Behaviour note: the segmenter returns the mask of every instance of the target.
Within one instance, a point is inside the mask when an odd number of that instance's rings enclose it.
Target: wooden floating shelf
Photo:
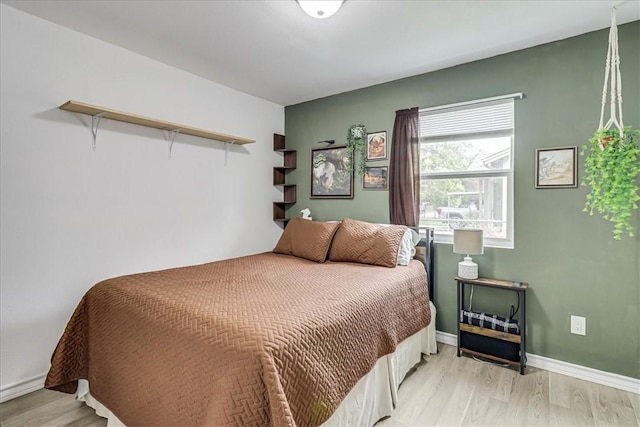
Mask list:
[[[246,144],[255,143],[255,140],[214,132],[185,125],[151,118],[134,114],[119,111],[71,100],[58,107],[63,110],[89,115],[94,117],[99,115],[103,118],[168,131],[174,131],[178,130],[180,134],[184,134],[222,142],[238,144]]]
[[[286,210],[288,206],[296,203],[296,184],[286,184],[286,174],[290,171],[296,169],[297,163],[297,154],[296,150],[286,149],[285,136],[278,134],[273,134],[273,151],[283,153],[284,166],[277,166],[273,167],[273,185],[283,189],[283,200],[279,201],[273,202],[273,220],[285,227],[290,219],[286,217]]]

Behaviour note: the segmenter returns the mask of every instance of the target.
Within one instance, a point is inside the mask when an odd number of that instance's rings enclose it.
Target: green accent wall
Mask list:
[[[325,147],[316,141],[335,139],[337,145],[344,145],[350,124],[363,123],[369,132],[387,130],[390,142],[396,110],[413,107],[429,107],[519,92],[525,97],[515,101],[515,249],[486,248],[484,255],[474,257],[483,276],[527,282],[528,352],[629,377],[640,378],[640,240],[638,236],[613,241],[611,223],[582,211],[587,189],[534,189],[534,157],[536,148],[583,145],[598,126],[608,35],[608,29],[479,61],[287,107],[285,111],[286,147],[298,150],[298,167],[287,176],[287,182],[297,184],[297,203],[288,210],[288,217],[298,216],[301,209],[310,207],[314,220],[333,220],[347,217],[376,222],[388,222],[388,191],[362,191],[362,177],[356,176],[353,200],[310,200],[310,149]],[[619,35],[625,124],[640,128],[640,20],[619,27]],[[452,253],[451,245],[436,244],[435,303],[437,307],[437,330],[456,333],[456,290],[454,278],[461,257]],[[510,306],[516,303],[515,293],[476,288],[473,309],[508,316]],[[569,334],[571,314],[587,317],[586,336]],[[579,157],[578,180],[582,179],[585,158]],[[640,211],[635,211],[632,218],[637,229],[640,224]],[[376,161],[369,165],[386,165],[389,161]]]

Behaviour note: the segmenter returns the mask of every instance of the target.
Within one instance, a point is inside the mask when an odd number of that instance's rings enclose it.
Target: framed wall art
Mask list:
[[[388,166],[365,166],[365,172],[363,176],[363,190],[388,190]]]
[[[353,198],[353,189],[354,171],[349,166],[351,160],[349,155],[345,146],[311,149],[311,198]]]
[[[387,159],[387,131],[378,131],[380,132],[368,133],[367,136],[367,142],[366,146],[367,154],[366,160],[382,160]]]
[[[578,186],[577,179],[577,146],[564,147],[536,149],[535,162],[535,188],[574,188]]]

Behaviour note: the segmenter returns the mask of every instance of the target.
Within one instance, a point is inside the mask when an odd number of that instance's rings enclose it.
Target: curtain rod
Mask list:
[[[520,99],[524,97],[523,93],[513,93],[511,94],[498,96],[471,101],[467,101],[463,102],[434,107],[430,107],[419,109],[419,113],[427,112],[430,111],[446,109],[456,107],[475,104],[488,102],[497,100],[513,98]]]

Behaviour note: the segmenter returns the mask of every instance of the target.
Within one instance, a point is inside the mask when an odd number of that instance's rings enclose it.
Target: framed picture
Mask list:
[[[353,186],[354,174],[353,169],[349,170],[349,165],[351,160],[345,146],[311,149],[311,198],[353,198]]]
[[[363,176],[363,190],[388,190],[388,166],[365,166],[365,172]]]
[[[380,132],[368,133],[367,136],[367,142],[366,147],[367,153],[366,160],[382,160],[387,159],[387,131],[378,131]]]
[[[568,188],[577,187],[577,146],[552,148],[536,149],[535,168],[535,188]]]

